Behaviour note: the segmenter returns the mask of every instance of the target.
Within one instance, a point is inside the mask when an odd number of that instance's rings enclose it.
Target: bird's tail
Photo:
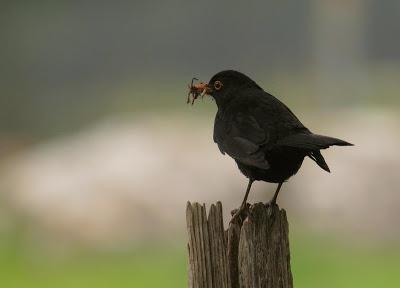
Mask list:
[[[327,136],[320,135],[314,134],[309,135],[311,136],[312,142],[319,146],[321,150],[322,149],[325,149],[331,146],[352,146],[354,145],[346,141],[340,139]]]
[[[307,150],[311,152],[316,150],[325,149],[331,146],[352,146],[354,145],[343,140],[331,137],[315,134],[309,133],[300,133],[298,134],[294,134],[287,137],[278,142],[279,145]]]
[[[319,150],[315,150],[317,151],[312,151],[308,156],[313,160],[324,170],[328,172],[330,172],[330,169],[321,153]]]
[[[326,162],[320,151],[321,149],[325,149],[331,146],[352,146],[354,145],[343,140],[331,137],[309,133],[302,133],[291,135],[285,138],[278,142],[279,145],[293,148],[300,149],[306,152],[309,157],[313,160],[323,169],[328,172],[331,172]]]

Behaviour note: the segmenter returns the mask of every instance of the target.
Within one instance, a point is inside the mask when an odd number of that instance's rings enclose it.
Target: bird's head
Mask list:
[[[188,104],[190,101],[190,95],[192,98],[192,105],[199,96],[203,96],[208,95],[215,99],[218,106],[222,105],[230,100],[238,94],[236,93],[242,89],[255,87],[257,89],[261,89],[254,81],[244,74],[237,71],[231,70],[226,70],[218,73],[213,76],[208,83],[201,82],[197,84],[193,84],[189,85],[189,91]]]

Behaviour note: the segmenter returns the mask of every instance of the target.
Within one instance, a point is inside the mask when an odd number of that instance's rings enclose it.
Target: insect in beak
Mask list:
[[[204,97],[204,95],[209,94],[211,91],[206,83],[202,82],[195,84],[197,83],[194,83],[195,80],[198,81],[198,79],[193,77],[190,85],[188,85],[189,90],[187,100],[187,104],[191,103],[193,105],[195,100],[199,97],[199,96]]]

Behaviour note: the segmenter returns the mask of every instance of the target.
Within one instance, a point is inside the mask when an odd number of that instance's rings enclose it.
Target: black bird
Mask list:
[[[288,107],[276,98],[263,90],[260,86],[247,76],[239,72],[231,70],[226,70],[218,73],[212,77],[208,84],[204,83],[190,84],[189,97],[192,96],[192,104],[199,95],[210,95],[216,102],[218,109],[215,119],[213,138],[222,153],[231,156],[236,162],[239,169],[249,180],[244,199],[240,208],[236,215],[240,214],[246,207],[247,198],[253,182],[259,180],[279,184],[270,203],[274,206],[282,184],[299,170],[302,164],[304,157],[308,156],[325,171],[331,172],[320,151],[334,145],[341,146],[352,146],[348,142],[335,138],[315,134],[305,127]]]

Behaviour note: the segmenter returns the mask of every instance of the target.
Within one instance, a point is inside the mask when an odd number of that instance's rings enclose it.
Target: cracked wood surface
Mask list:
[[[210,207],[208,217],[205,205],[188,202],[186,212],[188,239],[189,264],[188,271],[188,288],[234,288],[239,287],[264,288],[293,288],[293,282],[290,265],[290,255],[288,235],[288,224],[285,210],[281,209],[276,205],[272,207],[259,203],[251,206],[243,222],[239,220],[229,224],[229,228],[225,231],[223,223],[222,204],[218,202]]]

